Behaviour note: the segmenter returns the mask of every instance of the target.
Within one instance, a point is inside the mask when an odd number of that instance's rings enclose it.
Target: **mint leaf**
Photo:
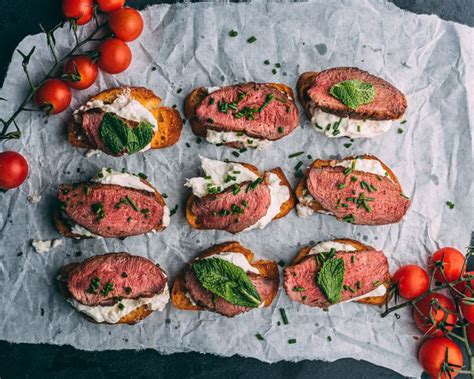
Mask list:
[[[243,269],[225,260],[217,258],[210,258],[196,261],[192,266],[192,270],[203,287],[214,294],[235,305],[256,308],[261,304],[262,300],[253,283],[252,283]]]
[[[326,260],[319,271],[317,278],[317,284],[322,290],[329,302],[333,304],[339,302],[341,298],[341,293],[343,285],[344,274],[345,270],[344,261],[342,258],[331,258],[333,259]]]
[[[371,103],[375,99],[376,91],[375,87],[371,84],[357,79],[351,79],[336,84],[331,87],[329,93],[334,97],[350,108],[354,110],[361,105],[367,104]]]
[[[141,150],[147,145],[149,144],[154,134],[153,126],[149,122],[143,121],[135,128],[131,128],[122,120],[112,113],[105,113],[99,128],[99,134],[107,148],[114,154],[119,154],[125,152],[131,154]]]

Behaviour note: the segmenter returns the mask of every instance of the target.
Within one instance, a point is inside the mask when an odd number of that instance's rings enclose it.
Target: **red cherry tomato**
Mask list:
[[[125,0],[96,0],[99,10],[105,13],[109,13],[118,10],[124,6],[125,2]]]
[[[416,303],[413,311],[416,324],[419,329],[426,335],[441,336],[444,334],[443,330],[439,329],[440,323],[445,319],[445,329],[449,331],[453,329],[454,325],[457,321],[457,315],[452,313],[456,311],[455,305],[451,299],[444,295],[437,293],[433,293],[424,298]],[[449,312],[445,312],[441,307],[447,310]],[[430,321],[432,316],[434,323]]]
[[[87,23],[92,19],[93,15],[94,8],[94,4],[93,0],[62,0],[62,11],[64,16],[69,19],[75,19],[78,25],[83,25]]]
[[[68,85],[73,88],[78,90],[82,90],[87,88],[91,86],[96,80],[98,75],[98,68],[92,59],[86,56],[76,56],[67,61],[63,68],[63,72],[68,78],[65,79]]]
[[[142,17],[138,11],[132,8],[126,7],[111,14],[109,18],[109,27],[116,37],[124,41],[131,41],[136,39],[142,33],[143,27],[143,21]]]
[[[121,40],[113,38],[107,40],[103,42],[99,48],[100,58],[99,56],[98,63],[99,67],[104,71],[108,73],[114,74],[122,72],[127,69],[131,62],[132,56],[131,51],[127,44]]]
[[[474,324],[469,324],[466,329],[469,342],[471,343],[469,344],[474,344]]]
[[[452,378],[458,375],[457,371],[461,369],[463,365],[463,358],[461,349],[452,341],[445,337],[436,337],[432,338],[426,339],[420,347],[418,355],[419,361],[425,372],[433,378],[447,379]],[[448,371],[443,372],[443,365],[446,360],[446,353],[447,355],[447,367]]]
[[[436,280],[442,282],[446,282],[439,267],[438,268],[436,263],[443,262],[443,268],[444,274],[446,278],[449,282],[459,279],[461,275],[464,268],[464,256],[459,250],[449,247],[445,247],[435,252],[432,256],[430,260],[429,267],[432,271],[436,269],[435,277]]]
[[[429,279],[428,275],[424,269],[416,265],[406,265],[401,267],[397,270],[393,276],[392,282],[397,286],[398,293],[402,298],[410,300],[415,298],[421,295],[427,291],[429,287]]]
[[[15,188],[21,185],[24,181],[28,175],[29,168],[27,160],[20,154],[16,152],[12,151],[7,151],[0,153],[0,189],[8,189]]]
[[[43,109],[46,113],[51,114],[55,114],[59,113],[63,111],[69,106],[72,97],[70,88],[63,80],[57,79],[49,79],[35,92],[35,102],[38,107]]]

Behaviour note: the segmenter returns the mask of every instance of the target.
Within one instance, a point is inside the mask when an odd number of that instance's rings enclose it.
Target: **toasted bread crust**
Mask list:
[[[112,323],[104,322],[100,323],[80,311],[79,313],[86,319],[91,322],[98,324],[109,324],[107,325],[124,324],[133,325],[144,319],[152,313],[154,312],[145,305],[143,305],[129,313],[125,315],[116,323]],[[71,298],[70,294],[67,287],[67,283],[65,280],[72,269],[79,265],[79,263],[74,263],[63,266],[59,273],[59,277],[58,286],[60,292],[66,300]]]
[[[92,237],[76,234],[71,231],[71,227],[62,215],[61,210],[57,205],[53,212],[53,221],[59,233],[66,237],[77,239],[90,239],[95,237]],[[154,187],[145,179],[139,179],[143,182],[149,186],[154,189],[154,194],[156,199],[162,206],[166,206],[165,200],[159,191]],[[161,223],[155,226],[154,230],[158,232],[167,228]],[[135,191],[140,191],[139,189]]]
[[[154,116],[158,123],[158,130],[153,137],[151,144],[152,149],[164,148],[175,144],[179,139],[183,125],[181,117],[178,111],[172,108],[165,107],[161,107],[161,98],[148,89],[143,87],[117,87],[103,91],[92,97],[88,101],[97,100],[101,100],[106,103],[110,103],[114,101],[118,95],[126,91],[130,91],[131,97],[139,102],[149,110]],[[76,123],[72,115],[68,123],[68,140],[74,147],[94,149],[94,146],[90,145],[83,134],[81,125]]]
[[[286,202],[281,205],[280,212],[272,219],[275,220],[281,218],[285,216],[294,208],[296,201],[296,197],[292,189],[290,184],[285,176],[283,172],[280,168],[275,168],[269,171],[277,175],[281,179],[280,184],[285,186],[289,189],[290,197]],[[203,230],[208,230],[203,227],[201,222],[196,215],[193,214],[191,210],[193,202],[195,201],[195,197],[192,193],[187,201],[186,206],[186,219],[189,225],[194,229]],[[247,163],[239,162],[234,162],[242,165],[257,175],[261,176],[261,174],[255,166]]]
[[[260,260],[253,262],[254,254],[251,250],[247,249],[235,241],[231,241],[216,245],[215,245],[202,252],[190,262],[188,263],[188,267],[197,260],[212,255],[224,252],[231,252],[242,253],[250,264],[259,270],[261,276],[271,279],[273,284],[272,290],[270,295],[264,304],[264,308],[270,306],[274,299],[278,291],[279,285],[279,276],[278,265],[276,262],[267,260]],[[193,305],[190,300],[186,295],[187,291],[184,282],[184,273],[186,269],[183,269],[179,275],[176,278],[172,287],[171,294],[171,302],[175,308],[182,310],[205,310],[204,308],[197,305]]]
[[[358,241],[351,239],[336,239],[332,241],[345,244],[349,244],[353,246],[357,251],[366,250],[375,250],[373,247],[365,245]],[[361,299],[356,302],[362,303],[376,305],[380,306],[385,304],[389,291],[383,296],[375,297],[369,297]],[[311,246],[306,246],[301,249],[292,261],[290,265],[294,265],[298,263],[309,254],[312,248]],[[391,279],[390,274],[388,274],[384,283],[383,283],[386,288],[389,289]]]
[[[303,197],[303,191],[307,189],[306,182],[311,168],[319,168],[330,167],[333,160],[326,160],[316,159],[306,171],[304,176],[297,185],[295,189],[296,199],[297,197],[298,201]],[[401,186],[397,178],[393,172],[386,164],[376,157],[370,154],[365,154],[358,156],[364,159],[378,160],[388,175],[400,188]],[[304,205],[309,207],[315,212],[319,212],[325,210],[320,203],[313,199],[311,202],[305,202]],[[356,158],[356,156],[350,156],[341,160],[352,160]]]
[[[307,72],[300,75],[297,82],[297,92],[298,98],[304,109],[308,117],[310,118],[312,117],[311,113],[309,109],[309,103],[310,99],[307,95],[307,91],[311,86],[313,84],[314,80],[318,73],[316,72]]]
[[[196,136],[202,137],[206,137],[207,133],[207,129],[205,125],[198,120],[195,114],[196,108],[200,105],[203,100],[208,94],[206,87],[199,87],[190,92],[187,96],[185,100],[184,107],[185,117],[189,120],[191,125],[192,131]],[[265,83],[285,93],[293,99],[294,99],[294,94],[292,88],[280,83]],[[242,147],[240,143],[236,142],[231,142],[223,144],[225,146],[235,148]]]

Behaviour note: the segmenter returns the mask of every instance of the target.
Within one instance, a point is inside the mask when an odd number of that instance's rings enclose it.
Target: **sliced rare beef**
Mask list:
[[[370,250],[365,251],[343,252],[337,252],[334,258],[342,258],[344,261],[345,271],[343,284],[348,288],[341,291],[341,302],[366,294],[374,290],[380,285],[386,282],[389,274],[387,259],[382,251]],[[317,277],[320,267],[315,255],[308,255],[299,262],[284,269],[284,287],[287,294],[292,300],[314,307],[327,307],[332,305],[317,284]]]
[[[115,304],[119,298],[128,299],[133,299],[151,297],[162,292],[167,282],[166,274],[150,260],[139,256],[135,256],[125,253],[111,253],[90,258],[72,268],[64,279],[67,283],[68,290],[71,297],[82,304],[90,306],[103,306]]]
[[[404,114],[407,105],[405,96],[396,88],[385,80],[360,69],[351,67],[339,67],[322,71],[317,74],[312,85],[307,92],[310,101],[312,101],[316,107],[326,112],[334,114],[343,117],[349,117],[355,119],[387,120],[400,118]],[[343,81],[357,79],[372,84],[376,90],[376,95],[374,101],[369,104],[359,106],[356,110],[349,108],[329,93],[332,86]]]
[[[116,156],[120,156],[124,155],[127,151],[120,152],[119,154],[115,154],[110,151],[104,143],[100,135],[100,126],[105,113],[102,109],[94,108],[87,111],[82,114],[82,130],[88,142],[96,149],[98,149],[110,155]],[[116,115],[114,115],[123,121],[129,128],[133,128],[137,127],[139,123],[137,122],[125,119]]]
[[[113,237],[117,238],[143,234],[151,231],[158,225],[162,224],[164,211],[164,206],[157,197],[155,193],[128,188],[116,185],[107,185],[95,183],[81,183],[72,185],[61,185],[58,194],[62,210],[69,219],[95,234],[105,237]]]
[[[196,276],[189,268],[184,275],[185,285],[188,292],[196,304],[197,304],[209,310],[219,313],[228,317],[232,317],[245,312],[249,311],[254,308],[235,305],[218,296],[214,296],[211,292],[203,288]],[[252,273],[247,273],[249,278],[255,286],[263,302],[271,295],[274,284],[271,279]]]
[[[287,135],[297,127],[299,122],[298,110],[293,100],[287,94],[280,91],[276,88],[267,84],[246,83],[222,88],[206,96],[196,109],[196,117],[209,128],[218,131],[241,132],[250,137],[261,139],[277,140]],[[223,104],[231,104],[230,108]],[[273,97],[269,102],[268,96]]]
[[[403,195],[401,187],[387,176],[383,177],[375,174],[358,171],[354,171],[347,175],[344,174],[344,167],[311,168],[306,183],[307,188],[312,197],[327,211],[332,213],[337,219],[361,225],[381,225],[399,222],[407,211],[411,201]]]
[[[192,214],[196,216],[205,229],[210,229],[225,230],[232,233],[236,233],[241,231],[254,224],[264,216],[267,212],[271,202],[271,197],[268,185],[264,182],[256,185],[251,182],[246,182],[238,185],[239,189],[237,194],[235,188],[230,187],[218,194],[210,194],[201,198],[195,197],[191,207]]]

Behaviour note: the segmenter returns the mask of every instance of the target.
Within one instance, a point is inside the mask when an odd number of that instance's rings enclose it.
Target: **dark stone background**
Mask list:
[[[0,340],[0,378],[10,378],[31,377],[35,378],[116,377],[171,377],[216,378],[220,377],[235,378],[239,377],[280,378],[401,378],[398,374],[388,369],[376,366],[367,362],[350,359],[342,359],[332,363],[317,361],[305,361],[297,363],[281,362],[269,365],[255,359],[238,357],[224,358],[196,353],[182,353],[163,356],[152,350],[135,351],[131,350],[96,352],[86,352],[77,350],[69,346],[56,346],[41,344],[11,344]],[[38,24],[41,22],[46,28],[53,26],[61,19],[60,0],[0,0],[0,80],[2,84],[15,46],[27,35],[39,32]],[[444,19],[474,26],[474,0],[392,0],[396,5],[405,10],[423,14],[436,14]],[[152,0],[129,0],[126,4],[140,9],[150,4],[168,2]]]

